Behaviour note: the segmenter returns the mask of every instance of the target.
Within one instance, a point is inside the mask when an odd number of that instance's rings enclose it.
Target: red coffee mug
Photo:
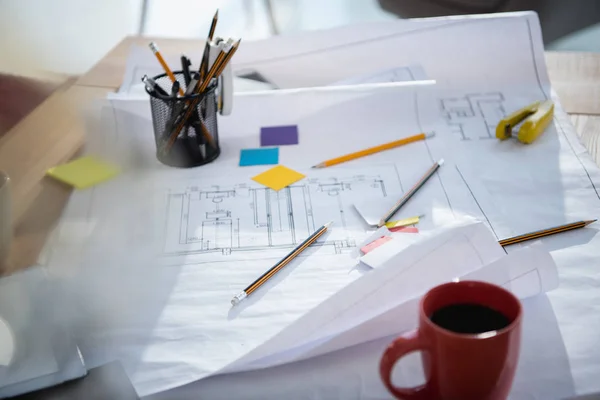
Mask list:
[[[431,289],[420,301],[418,329],[399,337],[386,349],[380,362],[380,375],[386,387],[396,398],[407,400],[432,399],[488,400],[505,399],[510,391],[518,360],[520,345],[522,310],[520,302],[513,294],[498,286],[484,282],[468,281],[446,283]],[[509,324],[498,331],[476,334],[457,333],[443,328],[431,321],[430,317],[436,310],[455,304],[473,304],[485,306],[501,313],[508,319]],[[396,362],[405,355],[414,351],[421,351],[426,384],[413,388],[400,388],[393,385],[391,381],[392,370]]]

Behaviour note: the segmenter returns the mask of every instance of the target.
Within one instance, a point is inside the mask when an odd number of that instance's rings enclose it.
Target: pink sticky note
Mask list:
[[[378,247],[391,240],[392,240],[392,238],[387,236],[383,236],[374,241],[362,247],[360,251],[366,254]]]
[[[388,228],[390,232],[394,232],[411,233],[419,233],[418,228],[410,226],[402,226],[400,227]]]

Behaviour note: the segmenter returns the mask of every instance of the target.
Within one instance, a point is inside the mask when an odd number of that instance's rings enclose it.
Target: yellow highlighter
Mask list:
[[[521,143],[529,144],[536,140],[545,130],[553,119],[554,103],[550,100],[542,102],[536,102],[528,106],[518,110],[509,115],[500,121],[496,129],[496,137],[502,141],[511,137],[513,128],[522,122],[518,132],[517,138]]]

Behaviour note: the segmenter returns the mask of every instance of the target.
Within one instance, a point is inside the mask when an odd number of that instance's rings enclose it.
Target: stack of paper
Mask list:
[[[508,256],[495,242],[505,237],[600,215],[600,172],[579,142],[557,99],[554,124],[533,145],[495,141],[494,128],[500,118],[519,107],[551,97],[538,20],[532,12],[502,15],[390,22],[309,33],[243,45],[235,58],[237,71],[253,69],[280,87],[298,89],[236,95],[232,116],[218,119],[222,155],[212,164],[188,171],[170,169],[156,162],[148,100],[112,98],[102,105],[99,133],[88,150],[120,166],[123,174],[91,191],[74,194],[48,248],[47,266],[72,271],[63,282],[73,298],[68,307],[83,355],[91,367],[119,358],[141,396],[184,386],[164,397],[235,397],[237,389],[247,397],[385,397],[374,366],[391,337],[413,327],[416,298],[433,285],[464,276],[507,285],[517,294],[526,298],[525,343],[513,394],[515,398],[551,398],[599,390],[600,348],[595,344],[600,322],[589,318],[589,310],[599,306],[596,289],[600,282],[589,268],[600,263],[600,237],[592,226],[541,240],[544,250],[507,248]],[[360,201],[395,201],[440,157],[447,162],[403,208],[398,218],[420,215],[419,234],[399,236],[372,252],[372,262],[355,259],[357,247],[373,232],[353,206]],[[263,166],[238,167],[240,150],[260,147],[260,127],[297,125],[301,136],[297,145],[280,147],[279,161],[307,177],[276,192],[249,179],[267,169]],[[230,309],[230,298],[249,284],[316,228],[331,219],[335,222],[327,235],[239,307]],[[436,137],[331,168],[309,169],[327,159],[418,133],[433,131]],[[380,82],[395,79],[392,70],[417,63],[437,85],[407,83],[396,85],[329,86],[341,81]],[[437,234],[467,216],[485,224]],[[528,297],[556,286],[548,250],[559,268],[560,286],[546,296]],[[190,384],[218,372],[222,375]],[[415,378],[406,371],[407,385]]]
[[[287,392],[286,398],[304,398],[310,395],[320,398],[333,398],[343,393],[345,398],[381,398],[387,395],[378,375],[378,363],[385,347],[396,335],[416,328],[419,296],[432,286],[455,279],[485,281],[503,286],[524,300],[525,314],[524,334],[519,368],[513,392],[536,398],[559,398],[572,394],[572,385],[565,351],[555,319],[545,296],[534,297],[557,287],[558,279],[556,267],[550,255],[540,248],[529,248],[506,255],[489,230],[479,223],[445,230],[408,248],[384,265],[344,288],[268,341],[220,372],[224,374],[166,393],[156,398],[183,397],[193,394],[210,398],[275,398]],[[410,387],[418,384],[419,364],[414,362],[400,364],[401,381]],[[540,336],[544,337],[544,351],[541,355]],[[546,381],[550,377],[556,377],[551,385]],[[331,392],[337,386],[339,391]]]

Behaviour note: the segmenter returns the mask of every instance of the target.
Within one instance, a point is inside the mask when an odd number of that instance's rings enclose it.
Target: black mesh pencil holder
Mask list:
[[[203,93],[179,97],[165,96],[153,91],[146,90],[150,96],[151,110],[155,140],[157,148],[157,157],[163,164],[174,167],[187,168],[203,165],[213,161],[220,155],[217,120],[217,108],[215,92],[217,88],[216,78]],[[152,78],[167,93],[171,93],[172,82],[165,73]],[[190,115],[172,143],[168,143],[174,130],[183,121],[182,116],[191,108]],[[187,90],[183,73],[175,70],[174,74],[184,92]]]

